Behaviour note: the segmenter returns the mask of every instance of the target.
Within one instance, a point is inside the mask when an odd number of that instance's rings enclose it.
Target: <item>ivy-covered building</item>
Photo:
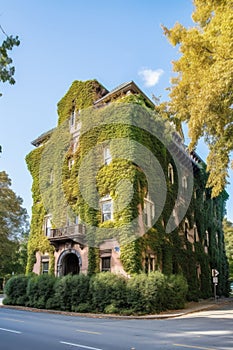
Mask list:
[[[228,295],[228,266],[225,252],[222,222],[225,212],[226,191],[216,198],[211,198],[211,189],[205,187],[207,179],[205,164],[195,151],[189,152],[181,136],[169,120],[157,114],[153,103],[133,81],[121,85],[110,92],[94,79],[86,82],[74,81],[67,93],[58,103],[58,125],[53,129],[43,134],[32,142],[35,149],[27,155],[26,161],[33,180],[32,190],[33,200],[31,227],[28,249],[27,273],[50,273],[59,276],[83,273],[93,274],[102,271],[109,271],[129,276],[134,273],[159,270],[166,274],[175,274],[182,273],[187,279],[189,286],[189,298],[206,297],[212,295],[212,269],[219,270],[218,295]]]

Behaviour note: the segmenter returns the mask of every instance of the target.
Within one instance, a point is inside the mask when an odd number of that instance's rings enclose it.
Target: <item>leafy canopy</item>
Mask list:
[[[14,46],[19,46],[20,42],[18,36],[14,37],[12,36],[8,36],[0,25],[0,31],[5,37],[0,46],[0,82],[4,82],[2,83],[8,82],[11,84],[15,84],[15,79],[13,78],[15,71],[14,65],[13,67],[12,65],[12,58],[9,57],[8,51],[12,50]],[[1,92],[0,95],[1,97]]]
[[[11,185],[11,181],[5,171],[1,171],[0,174],[0,277],[10,273],[15,272],[23,272],[21,269],[25,267],[20,266],[22,263],[25,264],[25,259],[22,255],[23,251],[19,251],[20,244],[25,251],[25,243],[28,226],[26,210],[22,206],[22,199],[16,195],[10,187]]]
[[[178,45],[181,55],[179,59],[173,62],[173,69],[178,75],[172,79],[172,86],[170,90],[170,98],[169,107],[170,113],[183,122],[187,122],[189,127],[190,149],[195,148],[199,139],[203,136],[209,148],[209,153],[207,159],[207,168],[209,175],[207,186],[213,188],[212,195],[216,196],[222,191],[227,182],[230,154],[233,149],[233,39],[233,0],[194,0],[194,11],[192,15],[195,26],[187,29],[177,22],[171,30],[163,26],[164,32],[172,45]]]
[[[228,259],[229,265],[229,271],[230,279],[233,280],[233,223],[229,221],[225,218],[223,222],[223,226],[224,232],[225,242],[226,254]]]

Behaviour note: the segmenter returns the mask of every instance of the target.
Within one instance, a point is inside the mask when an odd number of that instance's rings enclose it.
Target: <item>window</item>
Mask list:
[[[149,227],[153,226],[153,220],[155,216],[155,213],[154,204],[151,200],[149,195],[147,195],[147,196],[144,200],[144,219],[145,225]]]
[[[72,151],[74,154],[77,149],[79,140],[79,136],[78,135],[74,137],[72,141]]]
[[[54,180],[54,172],[52,168],[50,171],[50,176],[49,183],[52,184],[53,184]]]
[[[104,150],[104,164],[106,165],[110,164],[110,163],[112,159],[110,151],[110,148],[109,147],[105,147]]]
[[[182,185],[183,189],[187,189],[188,185],[187,187],[187,178],[188,177],[184,176],[182,178]]]
[[[168,169],[168,178],[172,185],[173,183],[174,185],[174,172],[173,167],[169,162]]]
[[[42,261],[42,274],[48,274],[49,268],[49,262],[47,261]]]
[[[186,240],[188,240],[189,228],[188,222],[186,221],[184,225],[184,233]]]
[[[197,240],[197,228],[195,223],[193,227],[194,237],[194,241],[196,244]]]
[[[205,236],[204,245],[207,247],[209,247],[209,234],[207,230],[205,232]]]
[[[107,220],[112,220],[113,216],[113,209],[112,200],[110,196],[108,195],[104,197],[101,200],[100,204],[101,204],[102,222],[109,221]]]
[[[101,271],[110,271],[111,269],[111,258],[110,256],[108,257],[102,257],[101,260]]]
[[[45,217],[44,222],[44,227],[45,235],[48,237],[50,237],[52,225],[51,220],[51,216],[49,215]]]
[[[71,113],[70,120],[70,126],[71,128],[74,127],[75,123],[75,109],[73,109]]]
[[[68,161],[68,166],[69,170],[71,170],[74,164],[74,159],[70,158]]]
[[[146,256],[144,262],[144,267],[145,273],[148,273],[152,271],[155,271],[155,259],[154,255],[148,255],[150,256]]]

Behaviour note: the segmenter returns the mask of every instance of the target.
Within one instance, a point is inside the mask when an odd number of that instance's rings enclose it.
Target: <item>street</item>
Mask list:
[[[163,349],[167,350],[198,349],[200,350],[233,349],[233,305],[231,303],[214,310],[199,312],[176,318],[158,320],[136,320],[130,319],[126,320],[102,318],[93,318],[34,312],[3,308],[0,308],[0,350],[7,350],[57,350],[87,349],[92,350],[150,350]]]

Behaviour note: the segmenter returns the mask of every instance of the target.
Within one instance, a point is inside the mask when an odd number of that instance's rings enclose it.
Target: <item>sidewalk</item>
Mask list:
[[[170,310],[163,312],[159,314],[138,316],[134,315],[130,316],[125,316],[114,314],[108,314],[78,313],[65,311],[55,310],[39,309],[21,306],[3,305],[2,302],[4,296],[0,294],[0,308],[8,308],[36,312],[48,313],[59,314],[70,316],[74,316],[96,318],[103,318],[126,319],[160,319],[173,318],[189,314],[206,310],[212,310],[220,308],[223,305],[233,305],[233,297],[225,298],[221,298],[217,300],[212,299],[202,300],[198,302],[191,302],[187,303],[185,309],[175,310]]]

